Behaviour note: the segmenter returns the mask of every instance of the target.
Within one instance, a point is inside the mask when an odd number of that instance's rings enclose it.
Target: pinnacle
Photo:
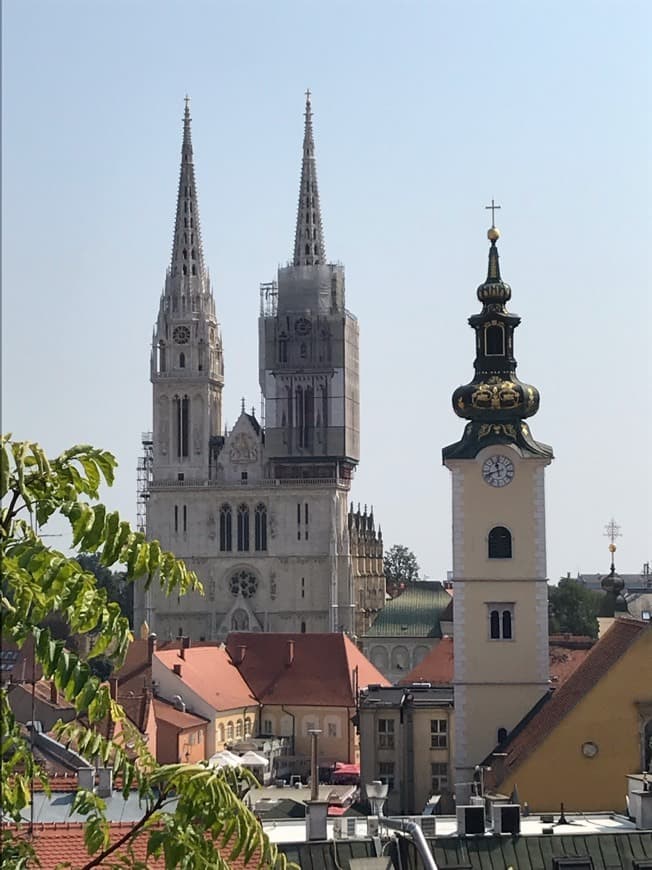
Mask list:
[[[302,164],[293,262],[295,266],[316,265],[324,264],[326,260],[317,177],[312,121],[312,112],[310,94],[308,89],[306,96],[305,121]]]

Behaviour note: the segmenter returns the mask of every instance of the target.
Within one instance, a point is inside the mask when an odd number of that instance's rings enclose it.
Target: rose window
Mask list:
[[[253,597],[257,590],[258,581],[254,575],[246,570],[242,570],[233,574],[230,580],[230,590],[233,596],[241,595],[243,598],[248,599]]]

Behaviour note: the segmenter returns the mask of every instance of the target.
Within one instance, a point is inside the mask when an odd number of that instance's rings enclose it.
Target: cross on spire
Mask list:
[[[617,538],[622,536],[620,529],[621,527],[617,524],[613,518],[609,522],[605,527],[604,536],[609,537],[611,545],[614,545]]]
[[[492,228],[495,227],[495,210],[501,209],[501,205],[495,205],[493,197],[490,205],[485,206],[485,209],[490,209],[492,212]]]

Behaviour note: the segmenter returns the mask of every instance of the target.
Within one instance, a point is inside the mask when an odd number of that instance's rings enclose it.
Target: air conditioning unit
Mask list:
[[[346,823],[345,824],[344,831],[347,837],[351,838],[355,838],[356,834],[356,817],[348,817],[342,820]]]
[[[458,831],[458,835],[464,835],[485,834],[485,815],[484,806],[473,805],[457,806],[456,811]]]
[[[520,805],[516,804],[497,804],[493,806],[493,829],[495,834],[520,834]]]

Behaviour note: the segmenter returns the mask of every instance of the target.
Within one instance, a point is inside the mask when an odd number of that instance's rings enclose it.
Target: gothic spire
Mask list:
[[[208,289],[208,277],[205,267],[199,217],[198,200],[196,188],[191,133],[190,98],[186,95],[183,125],[183,136],[177,206],[170,272],[173,279],[186,276],[191,280],[195,275],[198,280],[190,283],[199,285],[201,289]]]
[[[294,266],[325,264],[326,260],[318,187],[312,121],[310,91],[306,90],[305,122],[302,164],[294,252]]]

